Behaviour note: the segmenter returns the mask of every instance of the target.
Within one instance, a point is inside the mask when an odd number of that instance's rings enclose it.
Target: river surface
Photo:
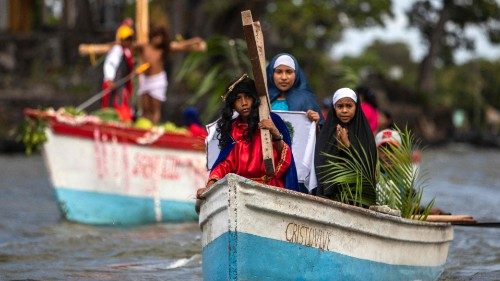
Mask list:
[[[178,224],[161,224],[136,227],[100,227],[72,223],[62,220],[42,157],[38,155],[28,157],[23,155],[0,155],[0,280],[202,280],[201,261],[200,231],[196,223]],[[454,214],[470,214],[479,221],[500,222],[500,150],[482,150],[463,145],[453,145],[448,147],[429,149],[424,152],[421,170],[426,171],[429,180],[424,199],[435,198],[437,206]],[[500,228],[456,226],[443,276],[439,280],[500,280]]]

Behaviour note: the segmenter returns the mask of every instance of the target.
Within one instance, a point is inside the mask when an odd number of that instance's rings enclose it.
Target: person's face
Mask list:
[[[130,48],[132,46],[133,42],[133,37],[131,36],[129,37],[128,37],[123,40],[122,41],[122,46],[127,47],[125,48]]]
[[[282,92],[285,92],[289,90],[293,85],[295,81],[296,77],[296,75],[295,70],[287,66],[283,65],[280,65],[274,69],[273,77],[274,83],[278,89]]]
[[[391,167],[393,164],[390,158],[387,154],[388,153],[393,153],[394,150],[392,150],[397,148],[398,147],[388,143],[384,143],[386,144],[383,144],[378,147],[377,148],[379,159],[383,169],[383,167]]]
[[[337,102],[334,107],[335,109],[336,116],[339,118],[342,123],[349,123],[353,118],[355,114],[356,110],[356,105],[354,101],[350,98],[348,97],[344,97],[337,101]]]
[[[250,115],[251,109],[253,102],[253,97],[246,93],[238,93],[236,97],[236,99],[234,103],[234,110],[244,119],[245,119]]]

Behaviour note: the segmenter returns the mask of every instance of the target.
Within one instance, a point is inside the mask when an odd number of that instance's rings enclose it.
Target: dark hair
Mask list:
[[[251,141],[258,127],[259,120],[258,109],[260,104],[260,100],[258,97],[254,81],[247,77],[242,80],[238,83],[225,95],[224,99],[225,103],[221,111],[221,116],[217,123],[217,138],[219,141],[219,146],[221,149],[228,145],[232,140],[231,136],[232,118],[234,110],[234,104],[238,93],[244,93],[250,96],[253,102],[251,108],[250,115],[247,120],[248,128],[244,135],[244,139],[247,141]],[[235,79],[230,84],[231,86],[239,79]]]
[[[152,27],[149,33],[149,41],[152,42],[153,38],[159,36],[161,37],[161,43],[153,46],[156,48],[164,50],[163,51],[163,58],[164,60],[166,56],[170,50],[170,41],[171,41],[169,33],[166,27],[162,26],[154,26],[156,27]]]
[[[355,92],[365,101],[377,109],[378,107],[378,105],[376,97],[374,91],[367,87],[363,86],[360,86],[355,89]]]
[[[395,126],[394,122],[393,117],[390,111],[386,109],[380,109],[379,112],[384,115],[389,120],[389,124],[384,128],[379,128],[382,129],[394,129],[395,127]]]

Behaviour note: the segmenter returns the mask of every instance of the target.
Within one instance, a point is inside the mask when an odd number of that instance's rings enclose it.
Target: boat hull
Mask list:
[[[229,175],[217,186],[206,193],[207,199],[201,206],[200,223],[203,233],[202,237],[203,273],[205,280],[436,280],[442,272],[453,235],[452,227],[447,224],[436,224],[410,221],[343,204],[279,189],[267,187],[234,175]]]
[[[179,136],[166,136],[160,133],[158,138],[149,138],[152,143],[144,144],[139,143],[149,131],[97,124],[74,125],[51,120],[50,125],[46,130],[48,140],[44,146],[43,154],[62,212],[67,220],[83,223],[109,225],[122,225],[169,222],[195,221],[198,217],[194,209],[195,191],[204,184],[207,174],[205,153],[203,147],[203,140]]]

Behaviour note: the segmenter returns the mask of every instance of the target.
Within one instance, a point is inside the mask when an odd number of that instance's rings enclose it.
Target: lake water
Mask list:
[[[161,224],[127,228],[119,227],[99,227],[72,223],[62,220],[41,155],[27,157],[23,155],[0,155],[0,280],[202,280],[200,231],[197,223],[179,224]],[[437,206],[454,214],[471,214],[479,221],[500,222],[500,150],[481,150],[461,145],[454,145],[442,148],[424,151],[422,171],[427,171],[430,178],[426,192],[426,200],[435,197]],[[500,228],[461,227],[457,225],[444,272],[439,280],[500,280]]]

